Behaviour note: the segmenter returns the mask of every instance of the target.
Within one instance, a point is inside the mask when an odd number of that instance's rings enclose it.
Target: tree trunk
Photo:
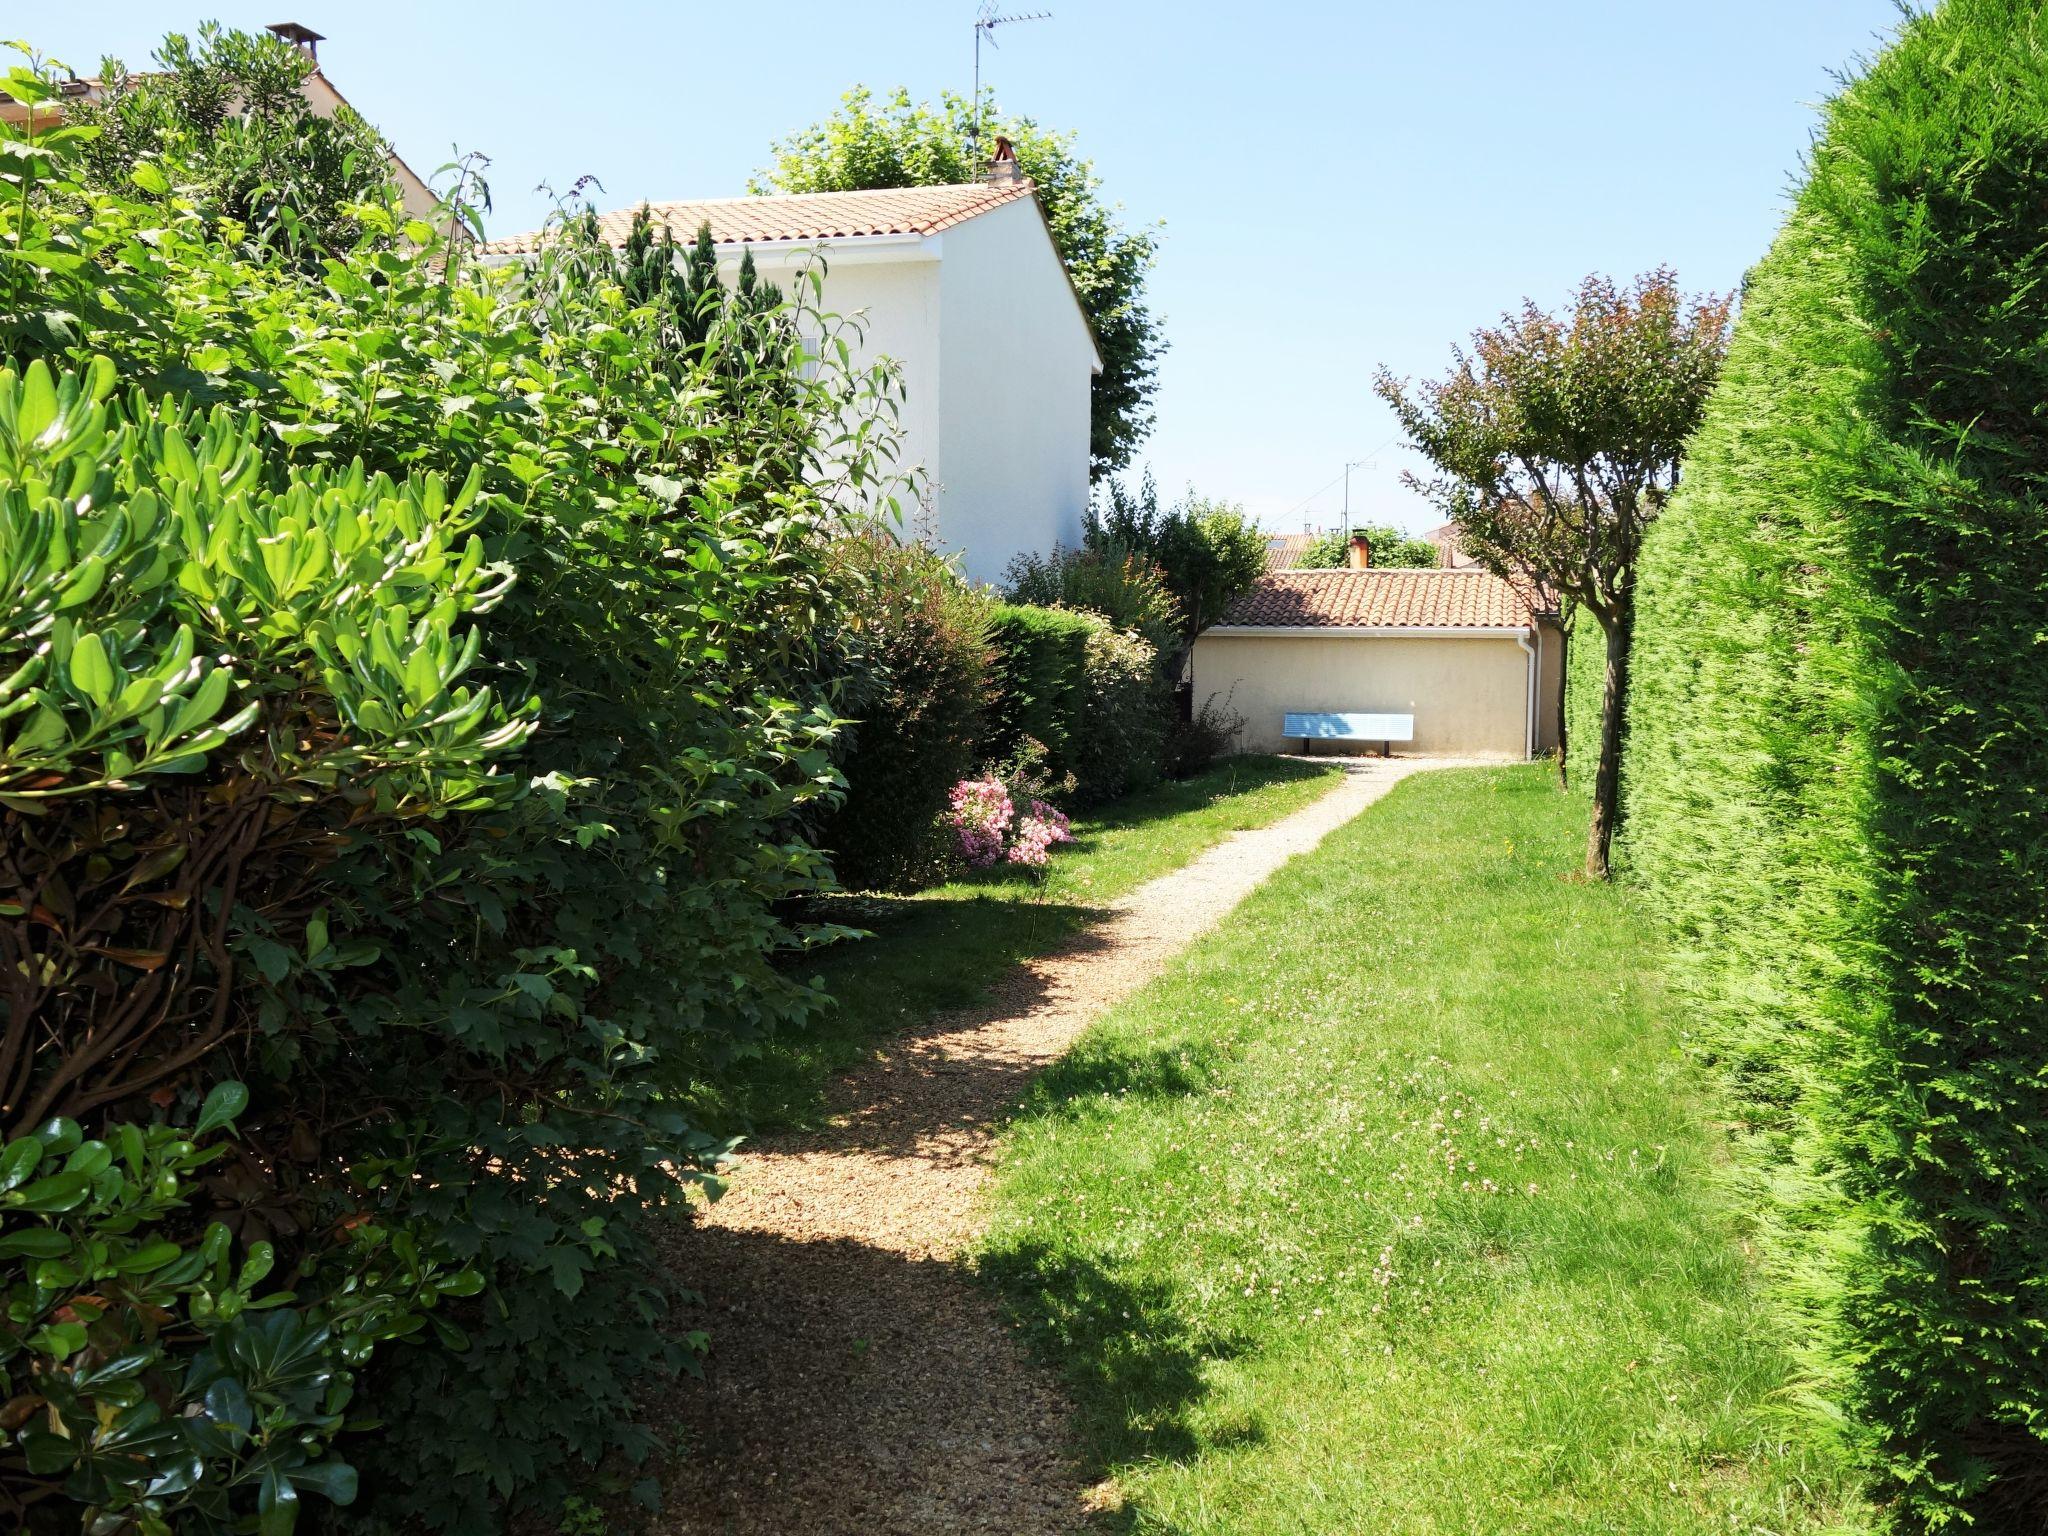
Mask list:
[[[1600,737],[1585,867],[1587,876],[1603,880],[1609,878],[1611,845],[1619,820],[1619,776],[1633,614],[1632,600],[1624,598],[1612,622],[1605,626],[1606,660],[1600,726]]]

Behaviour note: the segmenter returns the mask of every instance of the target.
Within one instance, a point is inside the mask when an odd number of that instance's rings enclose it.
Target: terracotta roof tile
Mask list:
[[[1306,533],[1271,535],[1267,540],[1267,571],[1280,571],[1294,569],[1318,536]]]
[[[1364,569],[1270,571],[1227,609],[1220,622],[1226,626],[1348,628],[1444,627],[1501,628],[1527,627],[1532,621],[1531,603],[1508,581],[1479,569]]]
[[[976,184],[646,203],[658,229],[665,224],[679,242],[691,241],[707,222],[717,243],[765,244],[888,235],[929,235],[1034,193],[1033,183],[1022,181],[1002,185]],[[599,216],[600,233],[607,243],[623,246],[639,204]],[[490,254],[523,254],[537,249],[544,232],[534,231],[488,242],[483,249]]]

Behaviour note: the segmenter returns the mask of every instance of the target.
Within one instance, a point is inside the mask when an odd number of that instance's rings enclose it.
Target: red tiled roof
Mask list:
[[[1362,629],[1385,628],[1520,628],[1532,624],[1531,603],[1509,582],[1483,570],[1376,568],[1361,570],[1297,570],[1270,572],[1230,605],[1219,622],[1227,626]]]
[[[1294,569],[1318,536],[1306,533],[1271,535],[1266,542],[1268,571],[1280,571]]]
[[[1034,193],[1033,183],[1022,180],[1004,185],[972,184],[637,204],[599,217],[601,237],[610,244],[623,246],[638,208],[647,206],[658,231],[665,224],[678,242],[690,242],[707,222],[717,243],[763,244],[887,235],[929,235]],[[484,249],[491,254],[519,254],[535,251],[543,235],[539,230],[488,242]]]

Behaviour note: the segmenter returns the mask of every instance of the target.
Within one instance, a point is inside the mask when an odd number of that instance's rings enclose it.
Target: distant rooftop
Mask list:
[[[1228,607],[1220,622],[1224,626],[1245,627],[1364,629],[1385,628],[1524,628],[1535,620],[1530,599],[1513,584],[1484,570],[1372,568],[1357,570],[1293,570],[1269,572]]]
[[[640,207],[647,207],[657,232],[665,226],[679,243],[689,243],[706,224],[718,244],[766,244],[895,235],[927,236],[1017,200],[1030,197],[1035,189],[1028,180],[994,184],[984,183],[637,204],[599,216],[599,236],[611,245],[624,245]],[[543,232],[533,231],[488,242],[484,249],[490,254],[522,254],[536,250]]]

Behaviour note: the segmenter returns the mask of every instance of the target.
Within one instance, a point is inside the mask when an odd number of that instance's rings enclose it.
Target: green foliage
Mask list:
[[[1389,524],[1353,524],[1351,533],[1368,539],[1371,566],[1382,568],[1437,568],[1440,564],[1440,551],[1430,540],[1408,535]],[[1348,565],[1348,541],[1342,529],[1324,532],[1308,546],[1296,564],[1301,569],[1340,569]]]
[[[362,234],[350,208],[361,202],[382,203],[391,178],[388,147],[374,128],[343,102],[329,117],[316,112],[302,85],[316,66],[306,51],[269,32],[252,34],[206,22],[198,27],[196,39],[169,33],[154,56],[155,70],[134,76],[117,59],[103,61],[101,99],[67,104],[66,119],[94,136],[85,143],[82,162],[88,184],[101,191],[196,203],[210,218],[231,221],[259,241],[301,249],[309,261],[351,248]]]
[[[1159,651],[1177,646],[1181,631],[1178,605],[1160,569],[1146,557],[1119,546],[1100,542],[1081,549],[1056,548],[1048,555],[1025,553],[1015,558],[1006,572],[1012,602],[1082,609],[1099,614],[1118,629],[1135,632]]]
[[[1158,648],[1142,637],[1103,622],[1089,635],[1086,642],[1082,699],[1083,726],[1073,737],[1070,754],[1078,798],[1083,804],[1112,800],[1157,782],[1163,774],[1172,707],[1172,691],[1161,670]]]
[[[1155,484],[1148,469],[1135,493],[1113,479],[1091,504],[1083,537],[1085,548],[1133,553],[1156,564],[1179,609],[1182,640],[1191,640],[1265,571],[1266,535],[1247,519],[1240,506],[1199,496],[1191,490],[1171,509],[1160,509]]]
[[[1088,640],[1102,621],[1089,614],[1059,608],[1006,603],[993,606],[989,629],[996,652],[996,700],[987,755],[998,759],[1013,756],[1025,742],[1036,742],[1045,754],[1049,771],[1057,779],[1072,771],[1072,751],[1077,733],[1093,727],[1085,715]]]
[[[1840,1403],[1898,1530],[2035,1530],[2048,1516],[2048,1343],[2041,1326],[2048,1247],[2044,1121],[2041,868],[2048,855],[2039,791],[2048,774],[2048,543],[2039,401],[2048,396],[2048,309],[2038,284],[2048,172],[2048,48],[2038,7],[2013,0],[1957,0],[1906,23],[1897,42],[1831,103],[1808,181],[1776,246],[1751,277],[1725,380],[1702,425],[1684,487],[1646,545],[1626,786],[1631,824],[1623,850],[1668,915],[1705,1040],[1749,1098],[1752,1177],[1767,1203],[1779,1283],[1811,1308],[1815,1372]]]
[[[135,1120],[133,1068],[154,1072],[175,1102],[234,1068],[249,1085],[248,1153],[213,1195],[296,1272],[313,1260],[308,1305],[353,1282],[317,1262],[341,1222],[416,1233],[483,1278],[483,1292],[448,1309],[471,1345],[459,1358],[439,1338],[378,1355],[357,1399],[382,1429],[352,1453],[371,1468],[357,1519],[468,1533],[497,1531],[506,1508],[555,1508],[601,1465],[646,1497],[655,1386],[690,1363],[692,1344],[663,1333],[671,1260],[656,1249],[728,1148],[676,1108],[679,1094],[813,1013],[821,999],[777,962],[808,938],[782,915],[831,876],[802,829],[837,787],[831,549],[852,514],[887,508],[893,379],[841,366],[832,321],[763,288],[691,296],[591,244],[579,209],[521,270],[445,260],[431,230],[376,200],[348,211],[360,238],[318,265],[127,177],[97,185],[79,163],[87,129],[22,138],[0,128],[0,347],[91,399],[134,462],[73,454],[111,487],[107,511],[62,504],[93,484],[22,478],[3,547],[52,637],[72,626],[60,674],[17,681],[63,722],[82,792],[27,779],[48,812],[9,808],[0,929],[15,945],[3,984],[42,987],[49,953],[86,1029],[111,1021],[148,1045],[96,1059],[77,1030],[14,1031],[37,1091]],[[539,698],[516,781],[470,760],[527,728],[489,698]],[[117,512],[204,582],[158,576],[148,547],[105,536]],[[204,183],[209,140],[163,150],[167,184]],[[259,715],[182,776],[194,732],[225,727],[251,701]],[[99,384],[101,354],[149,400],[124,412]],[[143,753],[99,731],[108,709],[140,712]],[[193,628],[190,675],[173,667],[180,614]],[[27,101],[48,84],[17,73],[5,88]],[[465,624],[493,596],[486,645]],[[133,585],[164,606],[131,612]]]
[[[1569,619],[1562,679],[1562,719],[1564,730],[1564,772],[1566,784],[1577,792],[1589,793],[1597,768],[1606,656],[1597,625]]]
[[[1150,432],[1158,362],[1166,347],[1160,323],[1148,309],[1145,288],[1157,256],[1157,230],[1124,228],[1118,207],[1106,202],[1091,163],[1076,154],[1073,135],[1044,130],[1029,118],[1005,117],[988,96],[980,109],[983,153],[992,152],[996,134],[1011,138],[1020,170],[1033,182],[1056,244],[1093,331],[1105,367],[1092,383],[1090,463],[1098,476],[1122,469]],[[914,103],[905,89],[879,99],[864,86],[848,91],[834,115],[773,145],[774,163],[757,177],[752,190],[791,193],[972,183],[985,167],[974,163],[969,143],[976,104],[947,91],[936,106]]]
[[[990,599],[968,585],[946,559],[921,544],[900,542],[884,529],[849,536],[834,548],[831,570],[841,592],[841,657],[835,669],[849,680],[839,703],[855,720],[841,740],[840,768],[847,781],[845,797],[819,828],[818,843],[830,852],[839,883],[855,889],[909,890],[945,868],[945,853],[934,833],[952,785],[971,776],[980,763],[993,699],[995,656],[990,637]]]
[[[278,1289],[271,1242],[239,1242],[225,1222],[203,1220],[192,1208],[202,1174],[232,1152],[227,1142],[199,1143],[231,1125],[249,1098],[241,1084],[225,1081],[213,1089],[192,1129],[117,1122],[102,1140],[86,1138],[76,1122],[58,1117],[0,1149],[0,1506],[19,1529],[61,1531],[60,1498],[72,1508],[71,1529],[110,1530],[288,1533],[305,1494],[345,1506],[356,1498],[357,1470],[334,1452],[354,1390],[355,1374],[378,1346],[433,1325],[457,1348],[462,1338],[433,1311],[446,1298],[473,1295],[482,1278],[423,1252],[412,1236],[359,1223]],[[302,1302],[290,1285],[329,1284],[338,1273],[350,1281],[331,1301]]]
[[[1576,605],[1606,638],[1606,666],[1586,862],[1588,876],[1606,878],[1619,810],[1619,771],[1642,536],[1677,485],[1685,443],[1699,422],[1727,346],[1732,296],[1685,299],[1671,270],[1658,268],[1623,289],[1597,274],[1582,281],[1566,314],[1552,316],[1528,300],[1498,325],[1473,332],[1471,355],[1457,348],[1447,375],[1414,387],[1381,369],[1374,386],[1433,470],[1429,479],[1405,473],[1403,479],[1456,525],[1461,546],[1483,566],[1504,578],[1537,585]]]

